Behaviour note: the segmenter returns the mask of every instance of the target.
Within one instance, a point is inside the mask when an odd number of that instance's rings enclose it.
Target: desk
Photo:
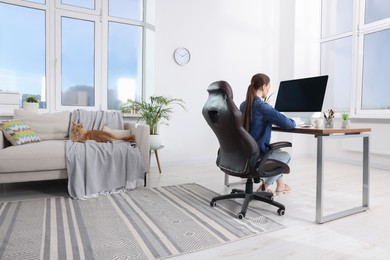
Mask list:
[[[369,140],[371,129],[369,128],[350,128],[346,129],[340,128],[327,128],[323,129],[307,128],[296,128],[288,130],[275,127],[273,127],[273,131],[289,133],[306,134],[313,135],[317,140],[317,170],[316,193],[316,219],[317,223],[323,223],[357,213],[365,211],[369,208]],[[325,216],[323,214],[323,196],[324,160],[323,145],[324,139],[333,138],[359,138],[359,137],[363,138],[363,178],[362,201],[362,205],[332,214]]]

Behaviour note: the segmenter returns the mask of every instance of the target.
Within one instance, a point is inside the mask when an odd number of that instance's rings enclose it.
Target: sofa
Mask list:
[[[14,113],[14,119],[20,119],[27,125],[36,132],[41,141],[18,145],[13,145],[5,138],[4,133],[0,130],[0,184],[5,183],[27,182],[36,181],[62,179],[67,179],[67,174],[65,152],[65,146],[66,142],[69,138],[69,132],[71,112],[67,111],[61,112],[41,114],[17,109]],[[123,126],[129,133],[135,135],[136,143],[140,151],[143,160],[145,173],[149,172],[149,152],[150,148],[149,133],[149,126],[147,125],[124,121]],[[116,135],[120,131],[113,130],[112,134]]]

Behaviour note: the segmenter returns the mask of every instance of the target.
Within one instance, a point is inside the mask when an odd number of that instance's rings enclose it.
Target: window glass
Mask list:
[[[108,109],[119,109],[122,104],[126,103],[127,99],[140,100],[140,96],[142,92],[142,27],[125,24],[110,22],[109,24],[108,53]]]
[[[14,91],[19,92],[23,100],[29,95],[37,96],[40,100],[40,108],[46,108],[45,63],[45,12],[41,10],[0,3],[0,40],[0,88],[4,91]]]
[[[143,20],[143,15],[142,17],[143,9],[142,0],[109,0],[109,16],[112,16],[121,18],[125,18],[135,20]]]
[[[365,35],[364,40],[364,51],[363,72],[362,107],[363,110],[378,109],[390,109],[390,76],[389,72],[390,64],[390,29],[381,31]]]
[[[95,106],[94,68],[95,60],[94,54],[95,50],[94,45],[95,38],[94,31],[94,22],[85,20],[81,20],[72,18],[62,17],[61,25],[62,30],[61,39],[62,50],[61,57],[61,71],[62,89],[61,102],[63,106]]]
[[[390,1],[378,0],[366,0],[365,3],[366,7],[365,14],[365,24],[369,23],[386,18],[390,18]]]
[[[61,3],[63,4],[70,5],[78,7],[90,9],[94,10],[95,8],[95,0],[62,0]]]
[[[326,37],[338,34],[352,31],[353,19],[353,0],[322,0],[322,37]]]
[[[333,41],[322,43],[321,48],[321,75],[329,75],[325,99],[323,108],[325,109],[332,108],[337,111],[349,111],[350,107],[352,72],[352,37],[346,37]]]

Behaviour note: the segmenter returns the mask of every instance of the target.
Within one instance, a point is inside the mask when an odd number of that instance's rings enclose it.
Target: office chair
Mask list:
[[[259,183],[262,178],[275,176],[282,173],[290,173],[289,166],[282,162],[268,158],[272,152],[276,149],[284,147],[291,147],[291,143],[287,142],[277,142],[269,145],[269,150],[261,157],[259,148],[256,142],[253,138],[244,128],[242,124],[243,120],[241,111],[237,107],[233,101],[233,94],[230,85],[224,81],[218,81],[211,84],[208,88],[209,97],[203,108],[202,113],[207,122],[215,134],[219,142],[220,147],[217,154],[216,164],[226,174],[247,179],[245,189],[245,191],[234,188],[230,194],[217,196],[211,199],[210,206],[212,207],[216,206],[216,201],[221,200],[235,198],[245,198],[241,210],[237,216],[238,220],[244,218],[250,201],[255,200],[261,201],[278,207],[277,213],[284,216],[285,210],[285,206],[273,200],[272,194],[268,192],[253,192],[253,183]]]

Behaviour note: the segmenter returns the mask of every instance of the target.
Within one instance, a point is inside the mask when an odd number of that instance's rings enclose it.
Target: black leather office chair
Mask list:
[[[259,148],[256,142],[248,132],[242,127],[242,114],[233,101],[233,94],[230,85],[224,81],[219,81],[211,84],[208,88],[209,96],[207,101],[203,108],[202,114],[218,139],[220,147],[218,153],[216,163],[219,168],[226,174],[247,179],[245,191],[241,190],[233,189],[231,193],[226,195],[220,195],[211,199],[210,206],[215,206],[218,200],[237,198],[245,198],[241,210],[236,217],[240,219],[245,217],[250,200],[258,200],[278,207],[277,213],[284,216],[285,210],[285,206],[273,200],[272,195],[268,192],[253,192],[253,182],[259,183],[261,178],[274,176],[283,173],[290,173],[289,165],[276,160],[268,159],[273,150],[284,147],[291,147],[291,143],[287,142],[279,142],[270,144],[268,152],[261,157],[260,156]]]

